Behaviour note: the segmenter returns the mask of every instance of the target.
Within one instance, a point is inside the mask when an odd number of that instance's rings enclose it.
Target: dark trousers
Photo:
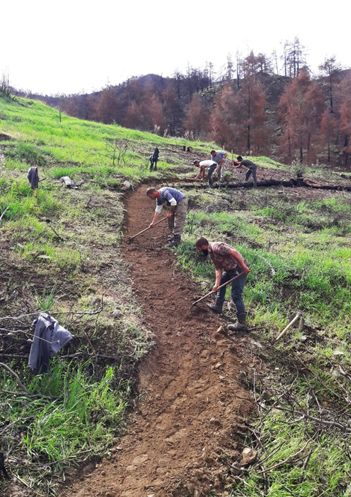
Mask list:
[[[246,311],[243,299],[243,292],[247,277],[245,273],[244,275],[237,279],[232,282],[231,287],[231,298],[234,303],[235,304],[238,318],[245,318],[246,314]],[[226,286],[221,288],[217,294],[216,304],[221,310],[224,303],[226,290]],[[228,281],[237,275],[237,271],[227,271],[222,274],[221,282],[220,283],[221,285]]]
[[[213,184],[213,179],[212,177],[214,172],[217,167],[217,164],[212,164],[214,165],[209,166],[208,173],[208,182],[209,186],[212,186]]]
[[[157,170],[157,165],[158,159],[150,159],[150,171],[155,170]]]
[[[250,169],[246,172],[246,180],[247,182],[251,175],[252,175],[254,186],[257,186],[257,179],[256,172],[257,168],[255,167],[254,167]]]

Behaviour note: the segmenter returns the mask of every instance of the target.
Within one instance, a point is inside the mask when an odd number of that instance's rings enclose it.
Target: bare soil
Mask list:
[[[191,302],[202,292],[176,265],[175,257],[170,250],[164,247],[168,228],[161,224],[129,244],[125,243],[123,251],[125,260],[129,263],[134,289],[142,306],[145,323],[155,336],[155,346],[140,366],[139,383],[139,401],[136,409],[129,420],[127,431],[113,451],[113,457],[103,461],[91,474],[76,482],[63,493],[67,497],[169,497],[206,496],[211,489],[215,489],[219,496],[224,484],[224,476],[228,468],[228,460],[238,459],[242,448],[236,433],[241,429],[254,409],[254,405],[249,393],[240,382],[240,374],[245,362],[246,337],[239,337],[232,341],[217,331],[223,321],[209,312],[205,305],[190,309]],[[154,205],[145,195],[146,185],[131,194],[127,202],[127,216],[126,237],[135,233],[147,226],[151,219]]]

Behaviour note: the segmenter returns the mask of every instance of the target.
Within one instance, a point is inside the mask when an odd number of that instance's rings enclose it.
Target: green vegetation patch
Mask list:
[[[251,269],[245,289],[245,300],[249,313],[249,325],[252,331],[247,340],[257,355],[262,356],[266,370],[249,372],[249,386],[254,389],[258,405],[258,415],[243,446],[254,446],[258,452],[257,462],[251,467],[242,469],[236,464],[229,469],[230,497],[289,496],[297,497],[344,496],[351,495],[350,478],[351,465],[349,447],[351,434],[349,425],[351,392],[349,369],[351,365],[350,343],[351,315],[351,246],[350,231],[351,223],[350,194],[340,193],[317,200],[310,198],[297,198],[290,191],[283,195],[273,190],[260,189],[249,192],[227,190],[203,192],[189,191],[191,209],[183,243],[176,249],[180,264],[197,279],[204,293],[211,288],[214,278],[214,267],[209,261],[205,262],[195,257],[194,242],[200,236],[206,236],[211,241],[224,241],[237,248],[247,261]],[[276,343],[276,338],[298,311],[304,315],[300,325],[292,328]]]

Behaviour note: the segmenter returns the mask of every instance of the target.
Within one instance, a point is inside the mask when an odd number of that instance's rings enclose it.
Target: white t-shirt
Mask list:
[[[215,161],[211,160],[204,160],[199,163],[199,164],[201,167],[205,167],[205,168],[209,167],[213,165],[217,165],[217,163]]]

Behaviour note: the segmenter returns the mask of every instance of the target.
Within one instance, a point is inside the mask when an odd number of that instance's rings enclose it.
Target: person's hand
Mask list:
[[[250,272],[250,268],[248,267],[246,267],[242,269],[242,271],[244,274],[248,274]]]
[[[149,228],[152,228],[154,226],[154,222],[152,222],[149,224]]]
[[[215,284],[212,289],[212,292],[217,292],[219,287],[220,286]]]
[[[174,213],[172,212],[167,212],[167,218],[173,217]]]

